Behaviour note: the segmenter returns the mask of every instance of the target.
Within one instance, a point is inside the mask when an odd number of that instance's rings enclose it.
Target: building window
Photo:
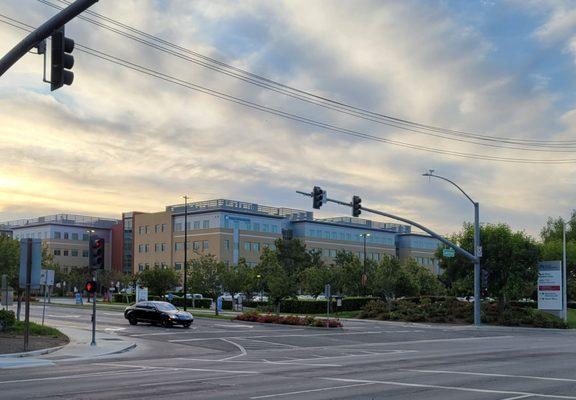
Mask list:
[[[73,257],[77,257],[78,255],[78,250],[71,250],[71,256]]]
[[[260,250],[260,243],[256,242],[254,243],[253,244],[253,248],[254,252],[259,252]]]
[[[182,231],[183,227],[182,223],[175,223],[174,226],[174,231],[177,232]]]
[[[193,249],[195,250],[199,250],[200,248],[200,242],[198,241],[194,241],[193,244]]]
[[[225,250],[229,250],[230,248],[230,241],[228,239],[224,239],[224,246]]]
[[[336,249],[330,249],[329,252],[329,256],[332,257],[336,257],[336,253],[337,253]]]
[[[248,252],[250,252],[251,247],[251,243],[249,242],[244,242],[244,250]]]
[[[74,240],[78,240],[78,233],[72,233],[71,235],[71,239]]]
[[[60,256],[61,254],[61,250],[57,249],[55,249],[54,252],[54,256]]]
[[[343,241],[345,238],[345,236],[343,232],[340,232],[339,235],[339,240]]]
[[[84,235],[83,233],[82,240],[84,241],[88,241],[89,239],[89,234],[85,233]]]
[[[88,250],[83,250],[82,253],[82,257],[88,257],[89,255],[89,254]]]
[[[68,256],[69,255],[69,251],[67,250],[63,250],[63,256]]]
[[[154,251],[157,252],[161,251],[160,250],[160,244],[156,243],[155,244]]]
[[[167,230],[167,226],[166,224],[162,224],[161,227],[161,232],[165,232]]]
[[[181,270],[182,268],[182,264],[180,263],[175,263],[175,270]]]
[[[144,251],[144,252],[148,253],[146,252],[149,252],[149,244],[145,244]]]
[[[54,232],[54,239],[61,239],[61,232]]]
[[[209,242],[208,240],[204,240],[203,243],[203,250],[207,250],[209,247]]]
[[[140,235],[144,234],[144,226],[139,226],[139,233]]]
[[[203,223],[203,229],[209,229],[209,220],[204,220]]]
[[[200,221],[194,221],[194,229],[200,229]]]
[[[64,239],[69,239],[69,235],[66,231],[64,234]]]
[[[262,227],[262,231],[265,232],[269,232],[269,225],[267,224],[263,224]]]
[[[140,252],[141,254],[144,250],[144,245],[140,244],[138,247],[139,254]]]
[[[180,251],[183,247],[183,242],[176,242],[175,245],[175,251]]]
[[[145,232],[147,235],[150,231],[150,229],[149,225],[146,225],[145,228]]]
[[[139,264],[138,267],[139,271],[143,271],[144,270],[144,266],[143,264]]]
[[[146,263],[145,265],[145,269],[148,270],[149,268],[149,263]]]
[[[161,246],[161,252],[165,252],[167,248],[167,244],[166,243],[162,243]]]
[[[161,228],[159,224],[156,224],[155,227],[155,233],[159,233]]]
[[[276,225],[271,225],[271,229],[272,233],[278,233],[278,226]]]
[[[260,229],[260,224],[258,222],[254,222],[253,225],[254,232],[255,231],[259,231]]]

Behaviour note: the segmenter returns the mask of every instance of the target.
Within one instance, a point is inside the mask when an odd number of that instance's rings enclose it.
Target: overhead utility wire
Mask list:
[[[122,31],[80,14],[79,18],[133,40],[169,54],[212,70],[296,99],[314,104],[322,107],[370,121],[421,134],[478,145],[483,144],[474,141],[462,139],[458,140],[445,135],[484,141],[547,148],[553,148],[558,147],[566,149],[568,145],[576,145],[576,141],[552,141],[532,139],[498,138],[494,136],[480,135],[467,132],[435,127],[385,115],[356,107],[305,91],[289,86],[249,72],[180,46],[132,27],[123,23],[88,9],[86,13],[172,48],[192,55],[207,61],[208,63],[196,59]],[[57,9],[64,8],[45,0],[36,0]],[[518,147],[501,146],[503,148],[528,151],[534,150]],[[57,0],[64,4],[71,4],[66,0]],[[569,152],[565,149],[560,152]],[[423,132],[419,128],[428,132]]]
[[[82,45],[77,43],[77,50],[93,56],[153,77],[193,90],[207,94],[221,99],[285,118],[321,128],[330,131],[360,138],[428,152],[455,156],[463,158],[526,164],[559,164],[576,163],[576,159],[528,159],[482,155],[452,151],[434,148],[387,139],[313,120],[296,114],[292,114],[213,90],[157,71]],[[1,22],[29,32],[33,30],[31,26],[9,18],[27,27],[23,27],[0,19]],[[0,17],[4,17],[1,13]]]

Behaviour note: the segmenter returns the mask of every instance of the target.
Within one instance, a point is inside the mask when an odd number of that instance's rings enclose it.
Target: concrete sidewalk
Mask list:
[[[118,336],[100,332],[96,332],[96,346],[91,346],[91,331],[83,330],[72,328],[60,328],[60,331],[70,338],[70,343],[60,348],[40,350],[26,353],[0,355],[0,369],[5,368],[17,368],[43,366],[48,366],[63,362],[87,359],[93,360],[95,358],[109,356],[132,350],[136,347],[136,343],[125,340]]]

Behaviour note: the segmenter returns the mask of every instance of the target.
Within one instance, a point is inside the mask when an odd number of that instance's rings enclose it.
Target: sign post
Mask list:
[[[41,272],[40,280],[40,284],[44,286],[44,299],[43,306],[42,321],[42,325],[44,325],[45,317],[45,312],[47,297],[48,287],[54,284],[54,270],[48,270],[42,269]]]
[[[329,327],[329,323],[330,307],[331,289],[331,288],[330,284],[326,284],[325,287],[325,296],[327,300],[327,315],[326,326]]]
[[[544,261],[539,263],[538,290],[538,309],[542,310],[549,311],[556,315],[564,310],[562,283],[562,261]]]
[[[41,256],[42,251],[40,239],[22,239],[20,242],[20,263],[19,286],[25,288],[25,309],[24,344],[24,351],[28,351],[29,345],[29,325],[30,303],[30,292],[32,288],[36,289],[40,287],[40,278]]]

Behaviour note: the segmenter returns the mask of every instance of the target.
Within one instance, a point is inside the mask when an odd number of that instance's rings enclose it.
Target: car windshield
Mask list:
[[[158,310],[164,311],[168,311],[177,310],[177,308],[173,305],[169,303],[165,302],[158,302],[153,304],[158,308]]]

